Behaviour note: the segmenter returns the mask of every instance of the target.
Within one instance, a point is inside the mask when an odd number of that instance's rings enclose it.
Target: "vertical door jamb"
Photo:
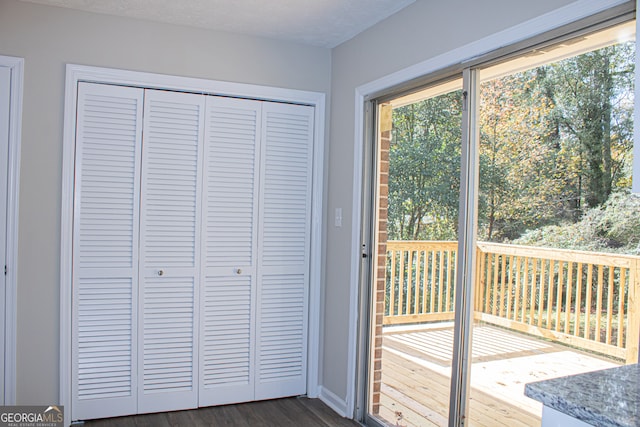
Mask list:
[[[6,300],[7,270],[6,255],[8,226],[7,228],[8,196],[8,167],[9,161],[8,157],[9,147],[9,128],[11,89],[11,69],[6,67],[0,67],[0,261],[2,261],[0,275],[0,352],[0,382],[3,386],[0,392],[0,404],[4,404],[4,392],[6,333],[6,320],[5,315],[7,307]]]
[[[360,265],[360,277],[358,297],[358,317],[357,332],[358,340],[356,369],[357,387],[355,401],[355,419],[361,422],[371,423],[372,419],[368,415],[368,410],[370,397],[369,393],[371,384],[370,376],[371,342],[371,321],[373,313],[372,284],[372,275],[375,234],[377,192],[374,185],[377,174],[377,162],[376,149],[378,145],[377,130],[377,102],[373,101],[365,101],[363,137],[364,144],[362,153],[363,171],[361,210]]]
[[[465,426],[468,418],[468,396],[472,349],[473,300],[475,273],[475,256],[476,252],[479,169],[479,132],[477,124],[477,111],[479,91],[479,82],[477,70],[466,68],[463,72],[463,99],[462,146],[460,186],[460,204],[457,272],[455,311],[454,341],[449,416],[449,426]]]
[[[7,405],[15,404],[16,394],[16,319],[17,305],[16,296],[18,260],[18,226],[20,159],[21,132],[24,64],[24,59],[15,57],[0,56],[0,66],[6,67],[10,70],[9,97],[8,148],[6,170],[7,176],[6,195],[6,251],[2,274],[5,276],[4,301],[4,366],[0,367],[4,372],[4,381],[0,386],[3,387],[4,401],[0,403]]]

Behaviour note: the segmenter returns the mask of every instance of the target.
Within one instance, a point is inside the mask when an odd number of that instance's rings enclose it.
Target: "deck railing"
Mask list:
[[[477,273],[475,279],[474,318],[478,320],[561,342],[621,359],[629,363],[637,362],[640,318],[640,257],[635,256],[488,243],[477,243]],[[388,241],[387,246],[387,271],[384,325],[454,320],[457,243],[430,241]]]
[[[454,298],[457,249],[457,242],[431,241],[387,241],[387,270],[385,311],[384,324],[400,324],[447,320],[454,320]]]

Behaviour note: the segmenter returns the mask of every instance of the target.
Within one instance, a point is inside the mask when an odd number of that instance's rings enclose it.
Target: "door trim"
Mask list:
[[[344,402],[344,415],[350,417],[355,416],[356,393],[358,393],[358,361],[367,359],[367,354],[358,354],[359,343],[365,338],[358,333],[358,317],[363,313],[360,301],[361,288],[368,285],[362,282],[360,269],[361,261],[360,249],[363,220],[363,199],[366,195],[363,189],[363,162],[364,144],[372,142],[365,139],[365,111],[369,101],[386,94],[403,85],[452,67],[463,69],[462,65],[498,49],[524,41],[625,4],[628,0],[578,0],[567,5],[460,47],[356,87],[354,96],[355,100],[353,182],[350,277],[350,287],[349,338],[347,378],[347,392]]]
[[[188,92],[309,105],[315,108],[311,210],[311,242],[309,276],[309,314],[307,384],[307,396],[318,397],[319,393],[321,290],[323,275],[322,265],[323,255],[322,214],[325,138],[325,119],[326,97],[324,93],[307,91],[166,75],[106,68],[68,64],[66,68],[62,170],[60,288],[60,404],[65,406],[65,426],[70,423],[72,395],[71,385],[72,363],[71,351],[72,335],[72,289],[72,241],[73,219],[74,165],[77,87],[79,81]]]
[[[7,187],[7,234],[6,261],[7,265],[5,299],[5,380],[4,387],[5,405],[14,405],[16,400],[16,332],[18,251],[19,188],[22,117],[24,66],[24,58],[0,56],[0,66],[10,68],[11,74],[10,92],[11,90],[9,128],[8,178]]]

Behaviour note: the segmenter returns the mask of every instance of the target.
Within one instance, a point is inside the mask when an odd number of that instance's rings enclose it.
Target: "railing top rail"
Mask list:
[[[624,267],[628,268],[640,261],[640,256],[613,253],[595,252],[554,248],[504,244],[500,243],[484,242],[477,242],[478,250],[482,252],[541,259],[588,264],[593,264],[617,267]],[[458,242],[454,241],[396,241],[386,241],[387,250],[451,250],[457,248]]]
[[[640,260],[640,256],[613,253],[595,252],[575,250],[514,245],[486,242],[478,242],[477,246],[480,251],[485,252],[517,256],[563,261],[568,262],[603,265],[617,267],[629,267]]]
[[[397,250],[408,248],[413,250],[429,248],[429,249],[436,248],[447,248],[448,251],[451,248],[457,248],[459,242],[453,241],[413,241],[405,240],[401,241],[393,240],[391,241],[387,241],[386,244],[388,250],[394,249]]]

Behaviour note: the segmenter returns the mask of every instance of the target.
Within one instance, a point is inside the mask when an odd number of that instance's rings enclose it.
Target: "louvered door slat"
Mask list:
[[[255,283],[257,216],[257,205],[259,146],[261,102],[208,96],[205,147],[204,204],[204,234],[203,249],[205,273],[201,311],[201,363],[200,406],[240,402],[254,399]]]
[[[132,414],[137,412],[135,386],[137,372],[136,355],[137,323],[136,319],[138,255],[138,208],[143,90],[81,83],[78,88],[78,104],[76,146],[76,181],[74,207],[72,364],[73,419],[81,419]]]
[[[142,287],[139,309],[140,320],[138,349],[139,353],[138,400],[139,412],[165,411],[197,407],[198,385],[198,336],[196,328],[198,311],[199,279],[201,156],[204,110],[204,97],[190,94],[146,90],[142,163],[142,185],[140,239],[141,255],[140,283]]]
[[[309,266],[313,129],[313,107],[264,103],[263,112],[260,230],[260,252],[257,301],[256,400],[302,394],[306,393],[307,349],[307,310],[309,275]]]

